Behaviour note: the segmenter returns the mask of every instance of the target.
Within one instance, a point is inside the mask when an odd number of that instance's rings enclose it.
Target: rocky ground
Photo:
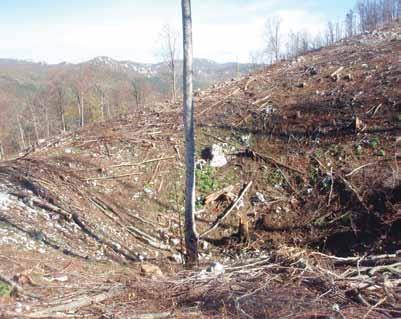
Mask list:
[[[126,117],[92,125],[41,143],[15,159],[0,162],[0,309],[3,318],[54,318],[58,317],[119,318],[401,318],[401,186],[399,168],[401,149],[401,29],[396,27],[367,34],[303,56],[294,61],[286,61],[239,79],[217,85],[209,90],[196,92],[197,126],[197,224],[200,235],[200,265],[194,270],[184,270],[182,264],[183,153],[181,103],[152,105]]]

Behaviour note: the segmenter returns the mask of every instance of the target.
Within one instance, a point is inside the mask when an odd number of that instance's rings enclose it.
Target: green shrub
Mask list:
[[[2,281],[0,281],[0,297],[5,297],[10,296],[10,295],[12,291],[12,287],[8,284]]]
[[[372,149],[376,149],[379,146],[380,142],[379,138],[375,137],[374,137],[370,139],[369,140],[369,145]]]
[[[266,170],[264,173],[264,177],[267,183],[268,184],[273,186],[277,185],[281,185],[284,181],[284,178],[280,170],[279,169],[275,169],[273,170]]]
[[[196,180],[197,188],[200,192],[205,193],[209,193],[214,191],[218,189],[218,182],[215,177],[215,169],[209,166],[207,166],[202,169],[196,169]]]

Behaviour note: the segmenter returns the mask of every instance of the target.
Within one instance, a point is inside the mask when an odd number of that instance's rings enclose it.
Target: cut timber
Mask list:
[[[129,319],[159,319],[174,318],[174,314],[171,312],[166,312],[164,313],[154,313],[142,314],[138,314],[131,316],[125,318]]]
[[[267,155],[262,154],[252,151],[255,155],[265,161],[270,162],[279,166],[295,172],[303,176],[304,175],[306,173],[296,168],[290,166],[279,161],[274,158]]]
[[[135,314],[131,316],[125,317],[127,319],[153,319],[182,318],[186,318],[190,317],[197,318],[203,318],[203,317],[200,313],[196,312],[189,312],[179,313],[181,316],[178,317],[174,312],[164,312],[162,313],[151,313],[139,314]]]
[[[131,177],[137,175],[141,175],[141,173],[131,173],[129,174],[117,175],[113,176],[101,177],[96,177],[92,178],[82,179],[82,181],[89,181],[104,180],[117,179]]]
[[[208,195],[205,200],[205,204],[208,204],[215,201],[224,195],[228,197],[231,197],[228,195],[231,195],[234,188],[235,187],[231,185],[224,188],[223,189]]]
[[[199,238],[203,238],[204,237],[211,232],[217,228],[221,223],[234,209],[240,202],[246,193],[252,185],[253,182],[251,180],[244,188],[241,192],[238,197],[235,201],[227,210],[223,215],[223,216],[216,221],[211,228],[200,235]]]
[[[132,226],[128,226],[127,228],[130,233],[135,237],[143,241],[154,248],[162,250],[171,251],[171,247],[160,242],[158,240],[144,232]]]
[[[329,76],[335,81],[338,80],[340,74],[344,69],[344,67],[341,67],[339,68]]]
[[[42,310],[37,311],[33,313],[25,315],[25,317],[30,318],[40,318],[57,317],[58,313],[75,311],[83,307],[102,302],[106,300],[110,299],[122,294],[124,290],[123,290],[121,286],[118,286],[111,289],[107,292],[104,292],[94,296],[81,296],[77,299],[65,304],[58,305],[53,307]]]
[[[110,166],[104,168],[114,168],[127,167],[138,166],[150,163],[163,161],[175,159],[177,157],[175,156],[171,156],[167,157],[164,157],[147,160],[141,162],[133,163],[124,163]]]
[[[201,115],[210,110],[214,108],[225,101],[230,97],[240,92],[240,88],[238,88],[231,93],[226,96],[222,99],[208,107],[199,113],[199,115]]]
[[[258,104],[263,103],[269,100],[271,96],[271,94],[268,95],[253,102],[252,105],[260,105]]]

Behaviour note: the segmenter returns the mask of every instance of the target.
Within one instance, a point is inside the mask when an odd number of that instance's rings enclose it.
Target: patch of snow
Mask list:
[[[7,194],[0,191],[0,208],[6,208],[8,203],[9,203],[10,199],[10,196]]]

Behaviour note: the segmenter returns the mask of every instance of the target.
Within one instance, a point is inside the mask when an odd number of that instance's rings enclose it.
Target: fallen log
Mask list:
[[[100,303],[104,301],[118,296],[122,294],[124,290],[123,290],[122,286],[118,286],[113,288],[106,292],[103,292],[94,296],[81,296],[77,299],[65,304],[61,304],[56,306],[41,310],[25,315],[25,317],[30,318],[50,318],[48,317],[54,318],[58,315],[63,315],[59,313],[66,312],[71,312],[92,304]],[[68,316],[65,313],[64,317]]]

